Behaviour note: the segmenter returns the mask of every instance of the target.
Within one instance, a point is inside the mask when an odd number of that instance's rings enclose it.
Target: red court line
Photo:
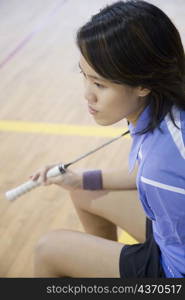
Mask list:
[[[62,6],[64,5],[67,0],[60,0],[54,8],[49,14],[47,18],[42,22],[35,27],[35,29],[24,38],[5,58],[0,64],[0,69],[1,69],[15,57],[20,50],[22,50],[34,36],[43,30],[49,23],[52,17],[56,15],[59,11]]]

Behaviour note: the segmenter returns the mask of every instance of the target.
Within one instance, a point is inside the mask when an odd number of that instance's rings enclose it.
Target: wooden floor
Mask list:
[[[0,277],[33,277],[33,249],[40,236],[47,232],[57,228],[63,228],[83,231],[67,192],[56,187],[42,187],[26,194],[14,202],[8,202],[4,195],[6,191],[13,188],[27,180],[30,174],[39,168],[49,163],[62,162],[68,162],[122,132],[126,126],[125,122],[120,122],[110,127],[103,128],[98,126],[87,112],[86,102],[84,98],[82,81],[77,67],[79,54],[75,44],[75,33],[78,27],[107,3],[111,3],[116,1],[96,0],[55,0],[35,1],[5,0],[0,2],[0,18],[1,22],[0,31],[0,101],[1,105],[0,116],[0,149],[1,163],[0,172],[1,176],[0,189]],[[130,138],[124,138],[76,164],[73,168],[107,168],[126,163],[126,154],[131,144]],[[185,39],[185,0],[154,0],[149,1],[159,6],[167,12],[179,29],[184,43]]]

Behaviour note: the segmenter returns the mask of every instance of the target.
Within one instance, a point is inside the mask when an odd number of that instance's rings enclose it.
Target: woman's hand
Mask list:
[[[72,171],[68,169],[66,169],[66,172],[55,177],[51,177],[47,178],[47,174],[49,170],[58,165],[59,164],[52,164],[54,165],[49,165],[37,171],[32,175],[30,177],[31,180],[36,181],[38,180],[41,184],[42,185],[48,185],[55,184],[59,186],[68,190],[81,189],[83,188],[83,172],[81,171]]]

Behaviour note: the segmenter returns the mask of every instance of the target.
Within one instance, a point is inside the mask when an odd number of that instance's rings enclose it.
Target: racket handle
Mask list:
[[[14,200],[22,195],[27,192],[30,191],[35,188],[41,185],[41,183],[37,181],[34,181],[30,180],[26,182],[19,186],[14,189],[7,191],[5,195],[8,200]],[[47,178],[52,177],[54,177],[60,175],[61,173],[65,173],[65,170],[64,165],[59,165],[49,170],[47,174]]]

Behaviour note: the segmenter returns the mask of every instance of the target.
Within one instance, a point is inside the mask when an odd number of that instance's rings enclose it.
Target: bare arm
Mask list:
[[[138,167],[137,165],[134,170],[130,173],[128,171],[128,167],[125,166],[124,168],[118,170],[116,169],[106,170],[102,170],[103,188],[103,189],[108,190],[127,190],[136,189],[136,179]]]
[[[129,190],[136,189],[136,181],[137,171],[138,167],[136,166],[132,173],[129,173],[127,165],[123,165],[121,169],[105,169],[101,170],[102,178],[102,188],[105,190]],[[32,180],[36,180],[40,177],[41,177],[40,181],[46,184],[56,184],[64,188],[69,189],[82,189],[83,187],[83,174],[85,170],[84,171],[74,170],[73,171],[68,169],[64,175],[59,175],[59,176],[47,179],[46,176],[47,171],[55,165],[51,165],[53,166],[46,167],[42,170],[37,172],[32,176]]]

